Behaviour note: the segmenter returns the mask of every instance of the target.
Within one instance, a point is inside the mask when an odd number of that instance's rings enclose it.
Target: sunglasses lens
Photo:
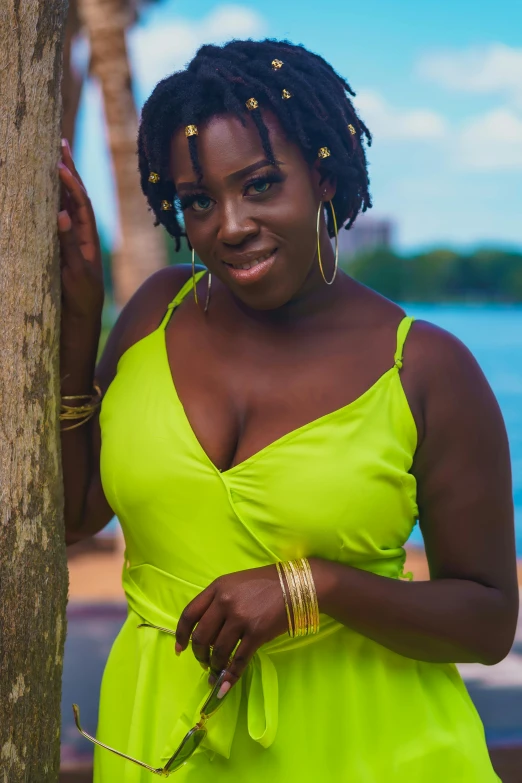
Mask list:
[[[179,749],[166,766],[169,772],[173,772],[179,769],[184,764],[185,764],[197,749],[206,735],[207,731],[203,728],[197,728],[188,733]]]
[[[209,717],[215,713],[222,704],[230,690],[220,699],[217,698],[217,695],[226,675],[225,669],[218,678],[207,700],[201,709],[202,714]]]

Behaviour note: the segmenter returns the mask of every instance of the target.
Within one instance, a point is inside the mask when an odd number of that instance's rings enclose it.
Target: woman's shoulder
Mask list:
[[[411,362],[415,364],[427,381],[432,381],[443,376],[449,379],[467,375],[476,378],[477,374],[482,372],[470,349],[455,335],[431,322],[421,319],[414,319],[409,333],[407,349]]]
[[[424,436],[429,432],[437,432],[440,437],[452,439],[462,431],[477,433],[481,428],[488,428],[502,438],[504,428],[498,402],[482,369],[473,354],[462,341],[450,332],[428,321],[416,319],[412,324],[404,350],[402,378],[406,393],[409,389],[416,404],[419,436],[419,444],[424,441]]]

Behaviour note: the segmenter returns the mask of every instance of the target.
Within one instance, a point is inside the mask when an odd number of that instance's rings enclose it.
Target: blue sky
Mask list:
[[[369,156],[375,216],[389,216],[396,221],[398,247],[405,252],[441,245],[467,249],[486,244],[522,248],[522,41],[522,3],[513,0],[491,3],[464,0],[454,3],[372,0],[359,4],[329,0],[312,3],[276,0],[257,0],[234,4],[200,0],[165,0],[144,12],[141,23],[128,37],[138,102],[142,103],[161,77],[184,66],[200,43],[225,41],[233,37],[285,37],[320,53],[349,81],[357,93],[356,105],[375,137]],[[99,96],[95,85],[90,85],[83,95],[75,156],[94,203],[100,225],[106,236],[115,236],[116,213]]]

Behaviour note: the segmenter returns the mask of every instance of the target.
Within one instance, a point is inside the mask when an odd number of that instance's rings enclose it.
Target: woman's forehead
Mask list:
[[[198,124],[197,144],[199,161],[206,180],[215,179],[220,180],[225,178],[233,172],[238,171],[266,157],[258,130],[251,117],[246,115],[246,125],[234,114],[215,115],[202,123]],[[173,136],[171,146],[171,172],[174,182],[182,181],[186,182],[195,180],[185,129],[181,127]],[[287,140],[277,119],[267,112],[262,116],[269,131],[271,145],[276,159],[291,154],[290,148],[294,146]]]

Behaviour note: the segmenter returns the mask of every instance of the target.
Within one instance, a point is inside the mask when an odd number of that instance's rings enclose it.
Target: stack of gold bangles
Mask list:
[[[101,403],[102,395],[102,391],[98,385],[94,382],[93,386],[96,392],[95,396],[91,394],[85,395],[72,395],[62,396],[61,410],[59,416],[59,421],[70,420],[79,420],[78,423],[68,427],[64,427],[61,431],[71,430],[87,422],[94,414]],[[81,400],[80,399],[89,400],[89,402],[82,405],[77,405],[73,406],[64,404],[63,400]]]
[[[287,614],[290,637],[311,635],[319,633],[319,611],[316,591],[312,573],[308,560],[305,557],[290,561],[276,562]],[[289,590],[292,609],[292,614],[290,611],[283,573]]]

